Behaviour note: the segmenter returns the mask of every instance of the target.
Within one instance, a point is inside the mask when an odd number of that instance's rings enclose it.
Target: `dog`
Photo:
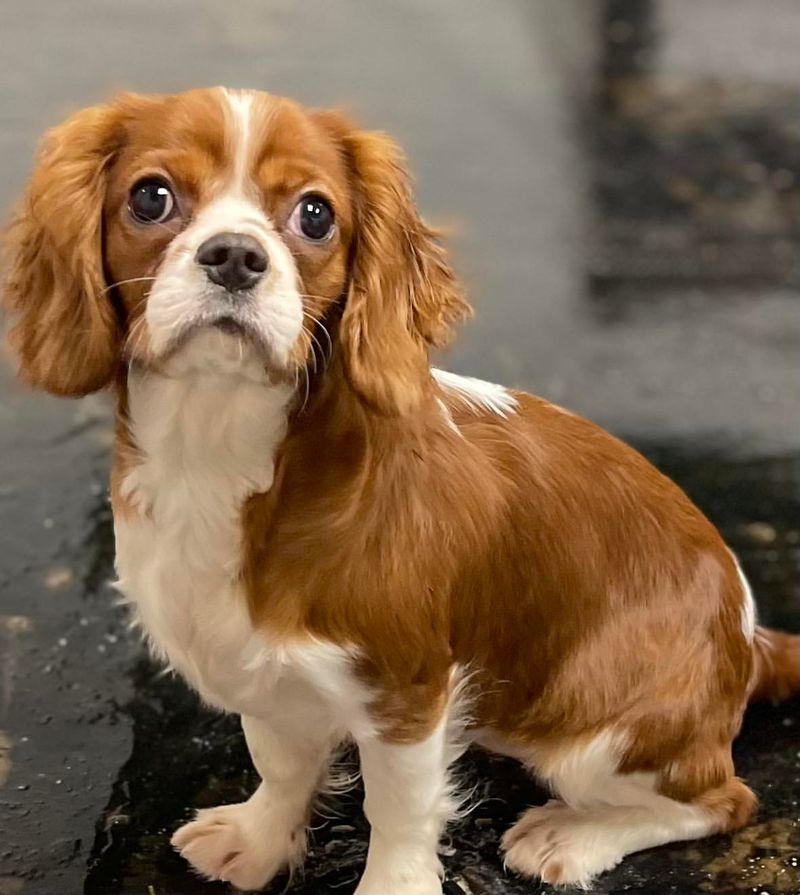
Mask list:
[[[156,653],[214,707],[238,714],[261,783],[247,802],[200,811],[171,842],[201,875],[252,891],[302,861],[310,808],[335,748],[348,738],[358,746],[372,836],[357,895],[442,893],[439,839],[460,802],[447,768],[470,743],[516,758],[553,793],[553,801],[526,811],[501,842],[507,868],[548,883],[586,885],[634,851],[740,828],[753,814],[756,798],[734,772],[730,749],[749,699],[785,697],[800,690],[800,638],[758,627],[752,594],[733,553],[685,494],[632,449],[584,419],[532,395],[430,367],[429,355],[470,312],[437,234],[416,211],[403,154],[386,135],[360,130],[338,111],[311,110],[262,92],[213,88],[163,96],[126,95],[76,114],[45,137],[32,178],[8,230],[4,302],[14,322],[9,337],[24,381],[58,395],[77,396],[109,388],[116,399],[116,421],[111,482],[119,585]]]

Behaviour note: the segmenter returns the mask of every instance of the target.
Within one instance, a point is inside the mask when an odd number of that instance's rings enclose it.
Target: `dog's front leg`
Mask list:
[[[365,871],[355,895],[441,895],[441,866],[438,856],[438,845],[443,828],[453,809],[447,774],[449,748],[446,739],[447,724],[443,718],[432,732],[415,742],[401,744],[376,737],[358,741],[366,794],[364,808],[372,829]]]
[[[209,878],[227,881],[244,890],[259,890],[281,870],[299,864],[305,855],[306,831],[312,799],[327,769],[330,754],[337,740],[333,727],[319,707],[315,705],[299,708],[283,706],[270,721],[243,716],[242,725],[253,762],[261,778],[260,784],[247,802],[198,811],[196,819],[180,828],[173,836],[172,843],[199,872]]]

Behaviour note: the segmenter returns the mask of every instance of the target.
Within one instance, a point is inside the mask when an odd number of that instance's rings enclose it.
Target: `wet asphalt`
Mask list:
[[[165,91],[203,84],[261,87],[319,105],[344,104],[369,125],[389,130],[405,144],[417,177],[420,203],[431,219],[451,226],[458,262],[479,314],[445,362],[453,368],[533,390],[594,419],[635,444],[682,485],[720,528],[750,576],[765,622],[800,632],[800,375],[800,53],[800,7],[792,0],[410,0],[393,3],[268,0],[134,2],[6,0],[0,41],[4,88],[0,97],[0,204],[5,210],[25,180],[37,135],[70,111],[122,88]],[[193,808],[244,798],[255,783],[236,720],[205,711],[180,681],[161,675],[113,605],[111,523],[106,484],[111,423],[103,396],[70,403],[24,392],[0,363],[0,895],[224,893],[226,886],[198,882],[167,846],[168,834]],[[597,884],[600,893],[800,893],[800,701],[751,709],[736,748],[737,767],[763,798],[756,824],[739,834],[635,855]],[[475,790],[476,808],[453,827],[444,858],[455,891],[491,895],[538,890],[505,874],[497,854],[497,838],[523,808],[546,797],[511,762],[470,753],[459,772]],[[292,883],[292,893],[349,892],[364,860],[367,832],[356,791],[329,802],[315,819],[309,862]]]

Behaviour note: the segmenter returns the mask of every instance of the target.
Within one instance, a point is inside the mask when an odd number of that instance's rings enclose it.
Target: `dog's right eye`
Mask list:
[[[164,180],[156,178],[149,178],[140,181],[133,187],[130,194],[128,206],[130,214],[137,222],[147,224],[164,222],[171,217],[175,209],[175,201],[174,196],[169,186]]]

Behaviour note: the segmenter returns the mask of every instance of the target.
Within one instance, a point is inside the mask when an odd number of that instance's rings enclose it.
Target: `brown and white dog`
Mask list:
[[[303,856],[309,808],[334,748],[347,737],[358,744],[372,834],[359,894],[441,893],[438,841],[458,802],[447,768],[469,742],[518,758],[556,797],[524,814],[502,841],[508,867],[551,883],[585,885],[633,851],[741,827],[754,812],[755,796],[734,773],[730,750],[749,697],[779,697],[800,690],[800,639],[756,627],[754,603],[739,567],[717,532],[681,491],[632,450],[592,424],[531,395],[430,368],[428,354],[469,311],[438,241],[416,212],[401,154],[389,138],[357,129],[338,113],[310,110],[264,93],[209,89],[168,96],[130,96],[78,113],[49,134],[9,234],[5,300],[16,321],[10,337],[26,381],[60,395],[79,395],[112,386],[117,408],[112,487],[120,585],[156,651],[212,705],[239,714],[261,784],[248,802],[202,811],[174,835],[173,843],[201,874],[254,890]]]

